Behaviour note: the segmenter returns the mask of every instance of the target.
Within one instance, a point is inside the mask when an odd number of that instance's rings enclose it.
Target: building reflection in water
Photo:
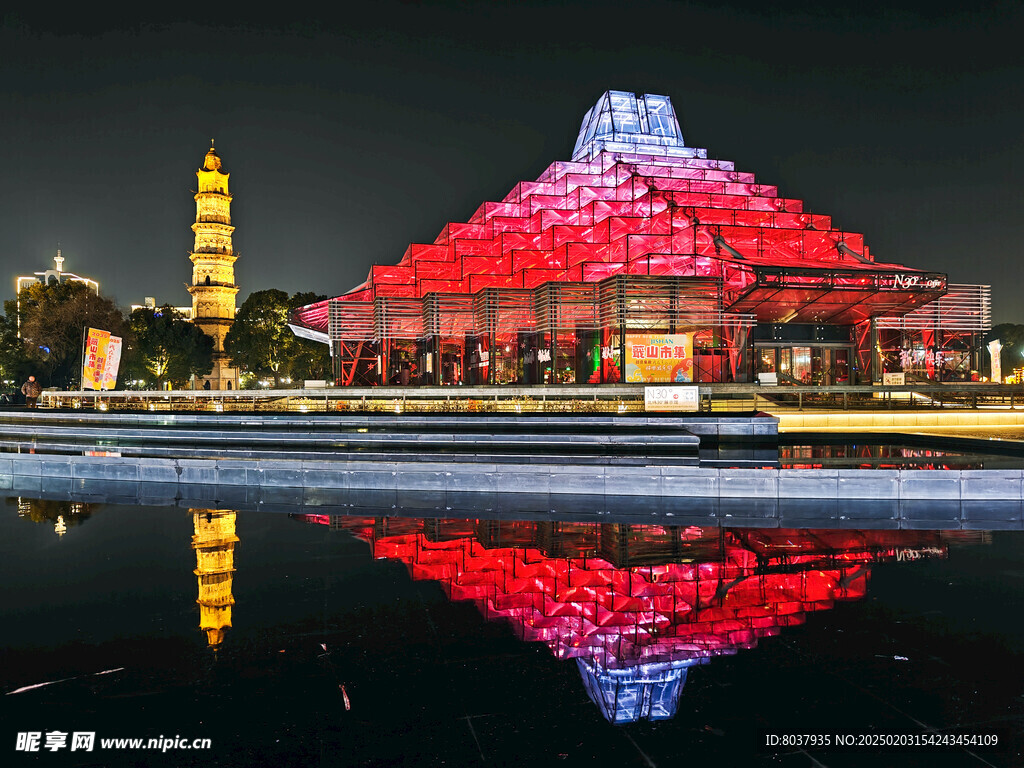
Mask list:
[[[199,629],[206,633],[208,645],[216,651],[224,639],[224,630],[231,627],[233,599],[234,547],[239,540],[236,534],[236,511],[202,509],[192,509],[194,528],[192,546],[196,554],[196,567],[194,571],[198,579],[198,603],[200,607]]]
[[[674,717],[689,667],[756,645],[759,638],[780,634],[782,628],[803,623],[808,612],[832,608],[836,602],[864,597],[872,563],[946,556],[950,541],[983,542],[988,533],[927,531],[736,529],[581,523],[381,518],[299,515],[300,520],[350,532],[370,544],[374,557],[402,560],[414,579],[437,580],[451,600],[472,600],[487,619],[507,619],[521,640],[545,642],[557,658],[576,660],[588,694],[608,720],[617,723]]]
[[[224,629],[231,627],[233,599],[234,547],[239,540],[236,534],[236,510],[190,509],[194,523],[192,546],[196,554],[196,566],[194,570],[198,580],[198,593],[197,602],[200,608],[199,629],[206,633],[208,645],[216,650],[224,640]],[[40,523],[53,524],[56,535],[63,536],[70,526],[79,525],[90,517],[93,510],[91,505],[78,502],[15,497],[7,499],[7,503],[16,507],[19,516]]]
[[[69,526],[78,526],[91,516],[92,512],[91,506],[85,503],[60,500],[32,499],[23,497],[16,497],[7,499],[8,504],[15,504],[19,516],[40,523],[52,524],[57,535],[62,536],[66,534]]]

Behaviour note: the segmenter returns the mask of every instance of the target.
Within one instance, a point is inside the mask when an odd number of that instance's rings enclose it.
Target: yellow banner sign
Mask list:
[[[111,335],[109,331],[89,328],[86,341],[82,372],[82,390],[109,390],[115,388],[120,360],[122,338]]]
[[[82,390],[100,390],[102,386],[110,335],[109,331],[106,331],[90,328],[87,336],[83,363],[82,382]]]
[[[625,381],[635,383],[681,383],[693,381],[693,333],[683,333],[681,334],[659,334],[627,335],[626,342]]]

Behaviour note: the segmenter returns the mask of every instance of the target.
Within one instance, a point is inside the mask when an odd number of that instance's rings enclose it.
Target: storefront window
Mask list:
[[[849,356],[849,351],[845,349],[839,349],[834,352],[835,357],[834,374],[834,383],[838,385],[845,385],[850,383]]]
[[[810,384],[812,375],[811,347],[792,347],[792,369],[791,376],[797,383],[804,384]]]

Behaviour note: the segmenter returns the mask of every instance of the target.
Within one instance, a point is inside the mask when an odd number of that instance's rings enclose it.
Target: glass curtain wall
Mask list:
[[[721,312],[721,281],[714,278],[619,276],[592,283],[545,283],[533,289],[486,288],[473,294],[433,293],[421,298],[377,297],[372,304],[372,317],[359,317],[355,301],[335,311],[338,357],[336,376],[343,384],[414,385],[469,385],[723,382],[748,380],[747,335],[754,322],[752,317]],[[345,338],[357,329],[363,338]]]

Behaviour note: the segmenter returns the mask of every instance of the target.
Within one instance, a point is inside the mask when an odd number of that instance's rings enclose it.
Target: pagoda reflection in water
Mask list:
[[[860,599],[866,592],[871,563],[946,556],[950,540],[979,541],[985,535],[962,532],[832,530],[732,529],[551,522],[378,518],[302,515],[297,518],[352,533],[370,544],[374,557],[402,560],[414,579],[437,580],[451,600],[472,600],[487,619],[507,619],[521,640],[545,642],[558,659],[576,658],[588,695],[609,721],[616,723],[673,718],[689,667],[756,645],[759,638],[780,634],[781,628],[802,623],[808,612],[832,608],[836,601]]]
[[[200,607],[200,630],[206,633],[208,645],[216,650],[224,640],[224,630],[231,627],[231,616],[234,599],[232,594],[234,567],[234,546],[239,540],[235,532],[236,511],[204,509],[192,509],[194,528],[192,546],[196,553],[196,567],[194,571],[198,580],[198,593],[197,602]]]

